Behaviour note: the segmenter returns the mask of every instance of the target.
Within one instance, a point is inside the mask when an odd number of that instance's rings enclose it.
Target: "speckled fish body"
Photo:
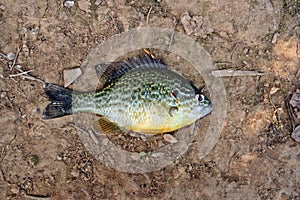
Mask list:
[[[127,63],[131,68],[125,70],[107,83],[103,89],[94,93],[84,93],[72,92],[72,105],[69,114],[80,112],[90,112],[101,115],[109,121],[115,124],[122,129],[145,133],[162,133],[172,131],[193,123],[198,119],[210,113],[212,109],[210,102],[203,94],[197,93],[194,86],[190,84],[187,80],[177,73],[170,70],[163,64],[156,61],[156,65],[148,59],[133,64]]]

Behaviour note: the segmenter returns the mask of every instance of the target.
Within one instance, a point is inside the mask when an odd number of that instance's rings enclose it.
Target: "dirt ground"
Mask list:
[[[84,0],[76,1],[74,6],[68,7],[61,1],[48,0],[44,1],[26,0],[22,1],[0,0],[0,53],[0,90],[1,94],[0,113],[0,199],[200,199],[300,199],[300,144],[291,138],[292,126],[286,111],[284,100],[286,96],[294,91],[300,82],[299,68],[300,64],[300,2],[296,0],[229,1],[145,0],[136,1],[124,0]],[[196,141],[190,144],[188,151],[170,165],[160,170],[141,174],[121,172],[106,166],[91,155],[82,143],[75,128],[67,124],[73,120],[70,116],[55,120],[41,120],[42,111],[48,103],[43,91],[41,83],[14,75],[20,72],[14,68],[20,66],[23,71],[31,70],[32,75],[47,82],[63,85],[63,70],[80,66],[92,48],[113,35],[139,27],[145,26],[171,28],[188,35],[204,47],[211,55],[218,69],[250,70],[264,72],[265,76],[244,76],[223,78],[227,93],[228,109],[226,124],[214,149],[201,161],[198,156],[198,146]],[[128,151],[147,151],[166,145],[161,136],[157,136],[153,141],[163,141],[153,146],[148,142],[134,141],[126,136],[112,136],[108,138]],[[10,52],[17,53],[20,48],[16,62],[5,57]],[[196,79],[192,72],[186,69],[186,79]]]

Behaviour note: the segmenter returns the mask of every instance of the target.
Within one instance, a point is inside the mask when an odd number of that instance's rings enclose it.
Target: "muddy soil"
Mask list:
[[[0,199],[300,199],[300,144],[291,138],[292,124],[286,110],[285,101],[286,96],[292,93],[300,82],[300,3],[296,0],[229,1],[145,0],[138,1],[122,0],[78,0],[74,5],[52,0],[41,1],[29,0],[20,1],[0,0],[0,7],[0,99]],[[73,117],[69,116],[55,120],[41,120],[42,112],[48,102],[40,82],[28,79],[19,74],[21,69],[46,82],[63,85],[63,70],[80,66],[92,49],[113,35],[137,28],[146,26],[172,29],[189,36],[209,52],[218,69],[249,70],[263,72],[263,76],[222,77],[226,89],[228,110],[225,125],[216,146],[205,158],[199,160],[197,140],[203,135],[198,134],[185,153],[179,157],[171,164],[159,170],[145,173],[125,173],[109,167],[93,157],[80,139],[80,132],[72,125]],[[155,150],[167,144],[162,135],[148,139],[115,134],[108,137],[110,141],[128,151],[143,153]],[[204,83],[199,81],[194,71],[187,68],[173,66],[199,87]],[[177,56],[161,53],[161,57],[170,65],[174,64]],[[10,58],[9,53],[17,55],[16,59]],[[208,124],[209,117],[199,124]],[[198,127],[200,133],[204,128]]]

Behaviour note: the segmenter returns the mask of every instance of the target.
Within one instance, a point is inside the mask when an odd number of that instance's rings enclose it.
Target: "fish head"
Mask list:
[[[212,105],[210,101],[204,94],[198,93],[199,94],[195,94],[193,101],[193,105],[192,106],[191,111],[188,115],[189,118],[199,119],[211,113],[212,109]]]
[[[177,129],[193,123],[198,119],[199,119],[211,113],[212,109],[212,105],[210,101],[204,94],[199,93],[197,94],[187,95],[185,96],[186,98],[184,102],[181,106],[177,107],[171,107],[169,113],[172,118],[172,119],[169,123],[169,124],[172,128]]]

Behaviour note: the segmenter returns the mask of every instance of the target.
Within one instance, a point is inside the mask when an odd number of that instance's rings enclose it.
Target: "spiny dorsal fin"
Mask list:
[[[144,56],[134,57],[128,60],[123,61],[119,62],[105,63],[96,65],[95,69],[97,74],[100,81],[101,82],[106,84],[103,85],[107,85],[113,81],[119,78],[128,72],[135,69],[142,68],[166,68],[166,65],[161,61],[153,58],[145,54]]]

